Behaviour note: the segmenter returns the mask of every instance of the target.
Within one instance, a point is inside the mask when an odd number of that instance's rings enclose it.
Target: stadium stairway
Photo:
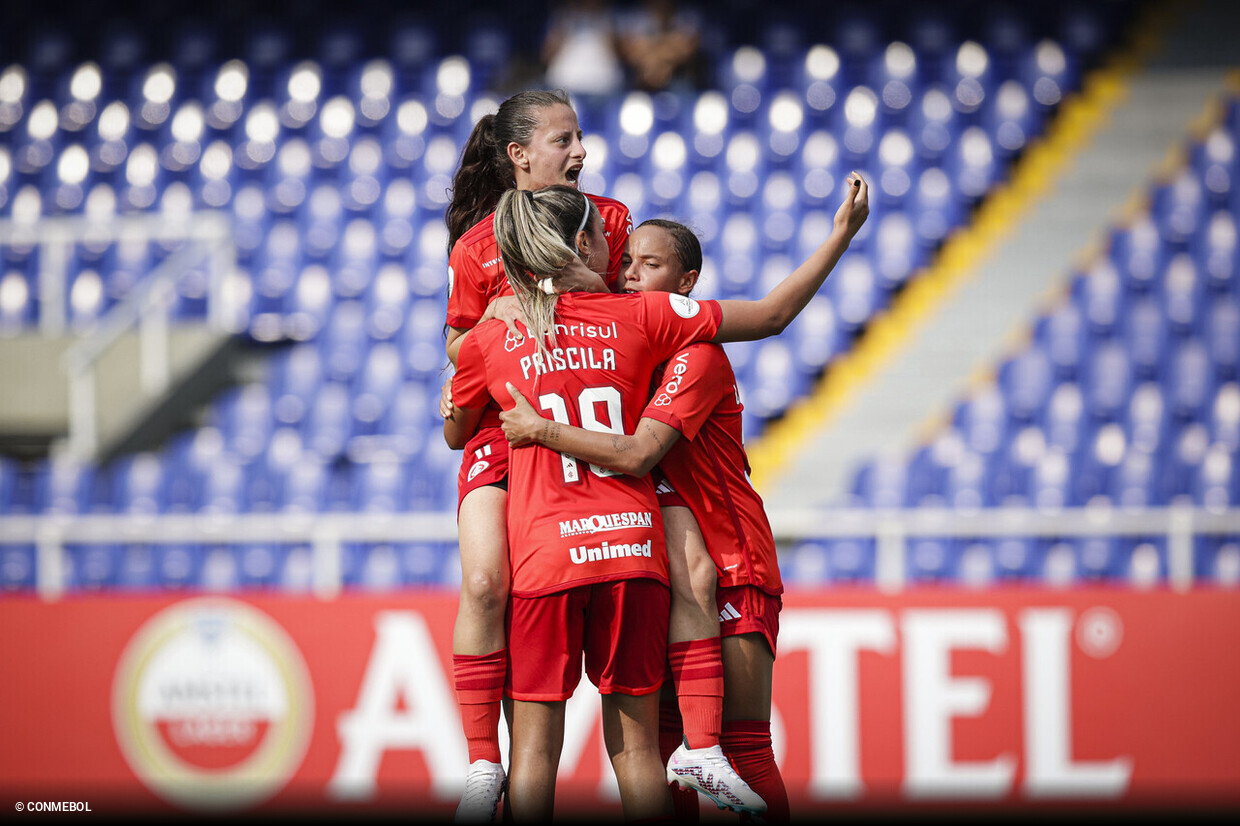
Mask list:
[[[1186,125],[1198,118],[1224,88],[1228,71],[1237,65],[1229,33],[1240,29],[1240,10],[1224,0],[1209,0],[1185,6],[1155,5],[1134,30],[1127,46],[1086,80],[1083,92],[1065,105],[1044,140],[1020,161],[1007,185],[997,189],[979,208],[972,225],[944,244],[928,273],[868,328],[851,354],[828,370],[815,390],[750,448],[755,486],[761,491],[776,522],[780,511],[842,505],[857,465],[884,453],[911,454],[973,384],[986,377],[1024,335],[1040,307],[1065,286],[1074,262],[1105,241],[1107,230],[1185,137]]]

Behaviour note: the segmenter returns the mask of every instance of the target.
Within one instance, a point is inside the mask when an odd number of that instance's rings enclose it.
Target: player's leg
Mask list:
[[[687,507],[662,507],[667,544],[672,595],[669,622],[669,661],[683,723],[685,744],[692,750],[718,745],[723,705],[723,674],[720,650],[718,613],[715,604],[716,575],[714,566],[695,518]]]
[[[659,696],[666,669],[670,590],[658,580],[640,577],[591,585],[584,639],[584,662],[586,674],[602,695],[604,741],[618,781],[624,818],[631,821],[669,817],[674,812],[659,750]]]
[[[763,798],[768,808],[762,820],[771,823],[788,823],[790,815],[787,793],[772,751],[770,727],[774,655],[771,641],[777,633],[778,598],[767,597],[751,588],[728,591],[749,590],[752,596],[740,610],[749,616],[753,613],[755,600],[765,603],[758,611],[766,614],[760,617],[744,616],[748,623],[738,628],[724,623],[723,656],[725,676],[725,694],[722,745],[727,757],[753,790]],[[763,630],[737,634],[729,631],[763,625]]]
[[[658,747],[659,692],[655,692],[639,696],[614,693],[601,696],[604,740],[618,784],[625,821],[648,820],[672,816],[673,808]]]
[[[565,708],[565,701],[543,702],[517,700],[513,704],[513,736],[508,793],[508,807],[514,822],[543,824],[552,822],[554,809],[556,778],[563,743]]]
[[[573,693],[580,679],[590,587],[586,586],[534,597],[512,596],[508,619],[509,637],[522,643],[513,647],[506,693],[513,698],[511,758],[506,812],[517,822],[549,822],[554,808],[555,782],[563,739],[565,702]]]
[[[724,698],[724,677],[716,600],[716,571],[695,517],[687,507],[671,505],[666,494],[661,499],[672,586],[672,601],[670,614],[668,658],[683,728],[683,740],[664,756],[669,782],[677,782],[683,790],[675,794],[677,815],[694,820],[697,815],[696,800],[683,797],[684,791],[703,790],[720,804],[761,812],[763,801],[727,763],[720,744]],[[665,730],[660,739],[665,753],[672,740]],[[660,715],[665,729],[671,724],[670,711]]]
[[[503,789],[504,778],[498,731],[507,661],[504,624],[510,580],[506,539],[506,490],[493,484],[472,489],[461,501],[458,518],[462,582],[453,639],[454,683],[471,765],[458,818],[462,822],[490,822]]]

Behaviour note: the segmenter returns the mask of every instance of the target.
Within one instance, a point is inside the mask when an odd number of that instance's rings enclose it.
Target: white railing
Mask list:
[[[62,364],[68,379],[69,417],[68,451],[81,459],[92,459],[98,447],[96,399],[96,363],[123,334],[136,327],[139,338],[139,373],[141,389],[150,396],[158,396],[170,383],[169,314],[179,275],[206,262],[207,267],[206,320],[211,329],[233,334],[236,313],[226,297],[226,278],[235,270],[236,254],[231,218],[221,211],[203,211],[175,217],[160,214],[123,216],[102,220],[79,216],[51,217],[32,225],[0,219],[0,246],[21,246],[39,249],[39,333],[49,337],[65,335],[68,269],[74,244],[86,242],[103,247],[120,242],[183,243],[139,282],[134,290],[66,351]]]
[[[10,516],[0,518],[0,545],[35,545],[37,589],[42,596],[52,600],[65,591],[66,545],[103,543],[302,544],[312,547],[313,590],[322,598],[333,598],[341,589],[343,544],[353,543],[454,542],[457,538],[456,519],[451,512],[392,514],[359,513],[333,514],[162,515]],[[781,544],[803,540],[857,537],[876,540],[876,586],[885,590],[898,590],[906,583],[906,544],[909,537],[986,538],[1016,537],[1071,538],[1087,536],[1166,537],[1169,585],[1182,591],[1194,584],[1193,539],[1200,535],[1240,538],[1240,508],[1211,510],[1186,507],[1135,509],[1092,508],[1043,511],[1028,509],[985,509],[970,513],[941,509],[877,510],[773,510],[769,513],[776,538]]]

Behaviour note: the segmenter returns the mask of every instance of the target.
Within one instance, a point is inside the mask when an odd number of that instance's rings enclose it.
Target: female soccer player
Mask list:
[[[514,407],[500,415],[511,448],[536,443],[627,474],[645,475],[657,464],[667,482],[659,485],[674,590],[679,579],[690,586],[681,590],[687,621],[695,624],[689,638],[705,636],[703,628],[712,624],[722,632],[723,749],[744,780],[767,802],[767,822],[788,822],[788,798],[770,745],[771,686],[782,588],[773,537],[761,501],[749,483],[741,432],[741,406],[732,367],[720,346],[699,343],[688,346],[660,368],[653,393],[633,436],[614,436],[556,424],[540,416],[513,386]],[[625,291],[664,291],[689,296],[698,279],[702,261],[700,242],[689,228],[674,222],[651,219],[633,231],[626,256]],[[685,747],[671,753],[664,736],[663,757],[669,760],[668,780],[673,782]],[[836,231],[847,233],[848,216],[843,206],[836,218]],[[676,648],[676,608],[672,609],[672,651]],[[866,201],[864,182],[857,188],[857,200]]]
[[[584,470],[574,458],[535,448],[513,458],[512,490],[523,506],[508,526],[513,575],[510,638],[519,632],[524,642],[520,656],[510,656],[509,693],[515,700],[509,801],[515,818],[534,819],[550,816],[563,727],[563,703],[577,684],[584,649],[588,674],[603,694],[605,737],[620,784],[626,817],[654,816],[668,799],[657,743],[657,696],[666,644],[666,563],[650,478],[633,476],[626,488],[616,474],[599,468]],[[558,274],[603,243],[588,200],[569,188],[554,187],[535,193],[505,193],[496,214],[496,229],[507,272],[522,305],[530,337],[515,336],[500,324],[481,325],[461,351],[452,393],[460,410],[445,423],[445,438],[458,448],[472,435],[489,403],[506,395],[508,378],[563,423],[577,422],[614,433],[631,432],[638,406],[644,404],[654,359],[679,337],[705,341],[717,321],[717,340],[755,339],[780,332],[815,293],[864,219],[865,202],[849,193],[850,233],[834,235],[815,255],[760,302],[697,302],[679,295],[575,296],[556,298]],[[659,623],[663,635],[644,633],[641,649],[626,644],[623,657],[614,643],[622,626],[629,642],[641,632],[623,620],[629,608],[616,585],[600,591],[601,582],[654,578],[663,589],[661,613],[653,590],[641,587],[641,630]],[[725,797],[717,799],[739,811],[762,812],[765,803]],[[590,611],[592,635],[583,641],[584,611]],[[582,214],[579,223],[567,217],[574,203]],[[514,274],[539,273],[538,284]],[[659,655],[654,661],[640,655],[649,647]],[[701,320],[703,309],[710,313],[710,325]],[[729,789],[703,789],[727,796]],[[583,606],[569,612],[567,600]]]
[[[505,535],[508,446],[498,426],[497,408],[491,408],[465,450],[458,480],[458,519],[462,582],[453,640],[454,682],[471,764],[458,816],[461,821],[493,820],[505,780],[497,735],[507,657],[504,618],[509,586],[508,556]],[[469,137],[453,182],[452,199],[445,216],[449,231],[449,296],[445,347],[453,364],[466,334],[491,312],[495,297],[511,294],[493,232],[492,214],[501,195],[510,189],[533,190],[555,184],[575,186],[586,156],[577,117],[566,94],[555,91],[525,91],[506,99],[495,114],[481,117]],[[594,252],[612,289],[618,288],[620,260],[632,224],[628,209],[618,201],[590,195],[603,218],[607,244]]]

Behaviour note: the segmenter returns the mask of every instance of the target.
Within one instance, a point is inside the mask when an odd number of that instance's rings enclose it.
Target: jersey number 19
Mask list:
[[[623,423],[620,391],[611,386],[585,387],[577,396],[578,414],[583,430],[623,435]],[[539,403],[542,409],[550,412],[553,421],[572,426],[566,401],[559,393],[547,393],[539,396]],[[580,460],[561,452],[564,484],[576,484],[580,482]],[[590,471],[598,477],[616,476],[620,473],[590,463]],[[597,414],[596,404],[605,404],[608,423],[601,421]]]

